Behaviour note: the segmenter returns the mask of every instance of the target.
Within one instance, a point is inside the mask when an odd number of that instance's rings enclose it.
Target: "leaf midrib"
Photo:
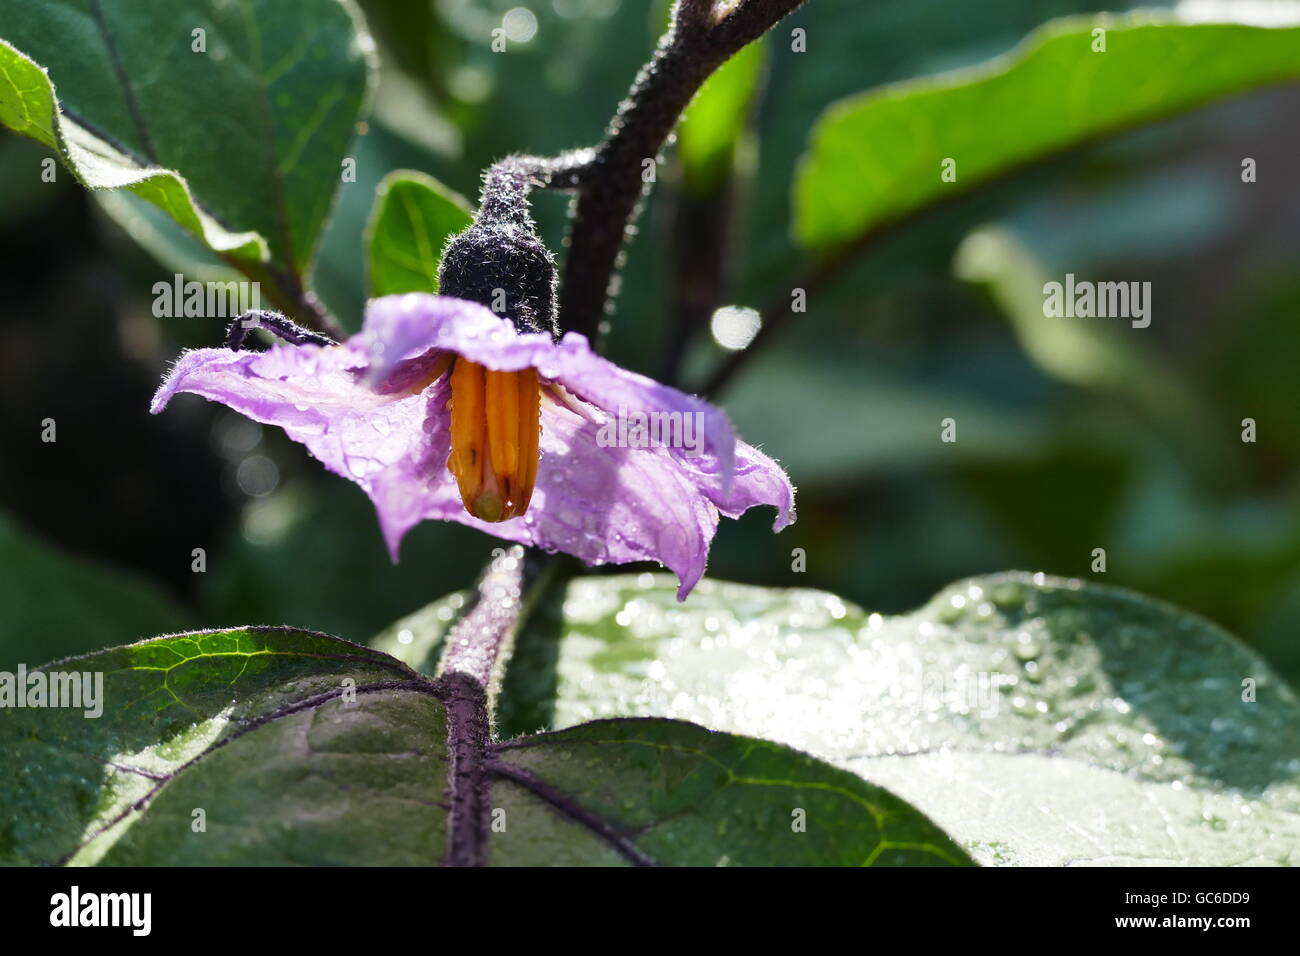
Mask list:
[[[415,676],[405,680],[376,682],[352,688],[337,688],[281,707],[248,720],[182,764],[164,773],[147,772],[140,768],[125,766],[88,754],[79,754],[123,772],[134,774],[155,781],[148,791],[82,838],[74,848],[56,860],[56,865],[68,865],[80,852],[134,815],[141,818],[167,785],[230,744],[281,719],[317,709],[351,691],[357,695],[381,693],[418,693],[434,697],[443,706],[448,725],[446,742],[449,757],[460,727],[453,726],[455,719],[446,685],[414,673],[399,662],[359,656],[355,657],[398,672],[407,671]],[[636,865],[656,865],[655,861],[624,836],[616,824],[583,807],[579,802],[535,777],[528,771],[496,760],[496,751],[529,738],[518,738],[513,741],[486,743],[476,768],[486,781],[488,797],[494,780],[505,779],[523,786],[536,798],[582,827]],[[446,789],[448,845],[455,829],[486,833],[491,809],[489,800],[476,809],[476,818],[464,821],[454,820],[454,809],[462,795],[456,791],[457,774],[448,772]],[[485,865],[488,845],[474,846],[475,865]],[[346,661],[349,657],[294,652],[293,656]],[[187,658],[182,664],[198,658]]]

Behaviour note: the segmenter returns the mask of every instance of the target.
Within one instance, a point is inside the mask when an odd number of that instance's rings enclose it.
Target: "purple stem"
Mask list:
[[[635,80],[627,98],[621,104],[579,187],[559,298],[562,325],[594,337],[599,330],[611,292],[611,283],[626,237],[648,185],[644,177],[646,160],[656,161],[680,116],[708,77],[729,58],[803,4],[806,0],[737,0],[727,3],[704,0],[680,0],[674,11],[672,24]]]

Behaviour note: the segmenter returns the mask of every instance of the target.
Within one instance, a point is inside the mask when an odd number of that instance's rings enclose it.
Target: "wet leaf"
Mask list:
[[[966,856],[919,813],[885,791],[787,747],[660,719],[600,721],[557,733],[493,743],[487,740],[482,692],[460,674],[432,682],[383,653],[318,634],[284,628],[248,628],[169,636],[62,662],[57,672],[102,675],[101,716],[87,716],[85,706],[0,709],[0,862],[24,864],[227,865],[488,863],[494,865],[565,864],[968,864]]]
[[[575,580],[551,610],[561,634],[546,695],[535,681],[499,703],[503,711],[557,727],[615,715],[662,716],[788,743],[891,789],[919,808],[985,864],[1268,864],[1300,862],[1300,706],[1293,691],[1254,654],[1206,620],[1124,590],[1035,575],[1008,574],[956,583],[913,614],[884,619],[822,592],[769,590],[707,581],[679,606],[670,581],[651,575]],[[527,634],[516,653],[531,653]]]

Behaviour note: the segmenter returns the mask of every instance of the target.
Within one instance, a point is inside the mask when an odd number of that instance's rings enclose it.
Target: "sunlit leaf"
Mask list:
[[[514,686],[515,699],[500,701],[508,732],[512,713],[555,727],[617,715],[660,715],[785,742],[892,789],[932,818],[982,862],[1025,864],[1268,864],[1300,862],[1300,702],[1262,660],[1208,621],[1128,591],[1042,576],[1009,574],[955,583],[913,614],[890,618],[868,613],[824,592],[768,590],[706,581],[680,606],[667,579],[650,575],[573,580],[542,625],[553,643],[551,680]],[[518,653],[533,653],[526,634]]]
[[[1300,27],[1264,27],[1225,23],[1186,23],[1162,14],[1139,12],[1122,16],[1074,17],[1054,21],[1036,31],[1011,53],[976,68],[891,85],[836,103],[818,120],[800,167],[795,188],[795,234],[803,245],[825,249],[842,246],[928,206],[1062,150],[1232,94],[1300,77]]]
[[[485,740],[486,714],[459,678],[432,682],[381,652],[310,632],[281,628],[245,628],[169,636],[62,662],[51,673],[101,676],[97,715],[83,698],[77,707],[7,707],[0,712],[0,862],[36,864],[166,865],[337,864],[428,865],[446,862],[504,865],[575,864],[811,865],[969,865],[968,858],[923,816],[879,787],[787,747],[661,719],[599,721],[565,731],[499,742]]]
[[[408,292],[438,292],[438,269],[447,239],[469,227],[472,221],[472,210],[466,201],[431,177],[415,171],[403,170],[389,174],[379,185],[366,232],[370,290],[371,297]]]
[[[94,189],[124,188],[155,204],[209,246],[249,267],[267,259],[269,279],[290,288],[306,274],[345,170],[344,159],[367,88],[369,40],[351,7],[336,0],[309,0],[295,5],[258,0],[223,4],[192,0],[0,0],[0,122],[55,149],[79,181]]]

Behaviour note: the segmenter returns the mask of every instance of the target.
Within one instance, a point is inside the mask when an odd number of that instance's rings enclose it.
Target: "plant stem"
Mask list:
[[[578,191],[559,296],[560,316],[565,328],[594,337],[599,330],[616,265],[644,188],[645,159],[655,160],[686,107],[707,78],[728,59],[807,0],[677,0],[671,24],[610,123],[604,141],[595,150],[578,150],[550,159],[515,155],[493,165],[486,174],[481,214],[503,221],[527,214],[528,193],[533,187]],[[514,547],[492,559],[480,578],[476,603],[453,628],[439,670],[440,676],[465,675],[486,691],[489,703],[520,621],[556,564],[535,551]]]
[[[346,332],[338,321],[315,295],[304,288],[299,277],[266,264],[253,265],[224,253],[220,256],[228,265],[258,284],[259,289],[276,309],[297,323],[341,342],[346,336]]]
[[[493,164],[485,173],[479,215],[498,221],[515,221],[528,215],[528,196],[533,188],[563,190],[577,189],[595,157],[595,149],[579,149],[565,152],[553,157],[540,157],[528,155],[512,155]]]
[[[305,325],[339,342],[343,341],[347,336],[346,331],[334,316],[314,293],[298,287],[293,304],[293,313]]]
[[[452,628],[438,669],[439,677],[459,674],[469,677],[487,692],[490,700],[510,650],[517,627],[527,611],[554,576],[557,563],[541,552],[516,545],[505,549],[498,549],[480,576],[473,605],[462,615]]]
[[[498,550],[481,575],[474,602],[451,629],[434,685],[447,710],[448,797],[448,840],[443,864],[450,866],[483,866],[487,857],[490,780],[487,771],[488,751],[492,735],[492,703],[510,647],[525,611],[541,590],[551,562],[546,555],[517,546]]]
[[[560,315],[565,326],[593,338],[599,330],[624,242],[646,188],[647,159],[655,163],[680,116],[709,75],[749,42],[755,40],[806,0],[742,0],[726,5],[700,0],[678,0],[669,30],[663,35],[649,63],[643,67],[618,110],[580,183],[560,292]]]

